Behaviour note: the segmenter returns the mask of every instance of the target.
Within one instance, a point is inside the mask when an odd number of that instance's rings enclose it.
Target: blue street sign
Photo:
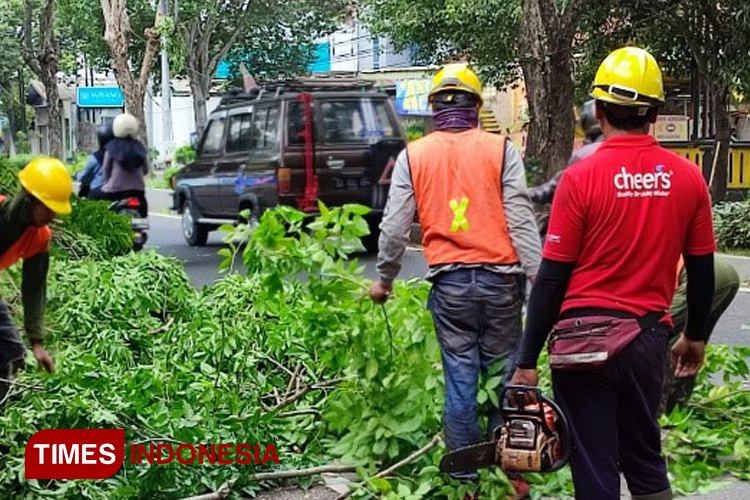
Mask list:
[[[114,107],[124,107],[124,98],[122,90],[118,87],[77,87],[77,105],[80,107],[95,107],[99,108]]]

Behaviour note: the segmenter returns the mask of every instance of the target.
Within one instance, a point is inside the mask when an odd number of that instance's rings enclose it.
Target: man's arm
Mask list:
[[[43,252],[23,261],[21,293],[24,310],[24,325],[27,334],[32,343],[42,342],[44,338],[43,327],[46,302],[46,284],[49,265],[49,252]]]
[[[514,247],[527,276],[532,279],[537,275],[541,261],[541,243],[535,216],[527,190],[524,166],[516,148],[508,141],[506,145],[504,163],[501,182],[505,215],[511,239]]]
[[[551,203],[563,172],[564,171],[558,171],[551,179],[544,183],[529,190],[530,199],[535,203],[540,204],[544,204]]]
[[[542,349],[553,326],[557,322],[574,267],[574,263],[559,262],[544,258],[530,295],[527,312],[526,326],[517,360],[517,367],[521,369],[536,369],[538,358]]]
[[[91,184],[95,175],[96,167],[99,164],[95,157],[92,154],[87,160],[83,168],[76,177],[82,184],[87,185]]]
[[[410,240],[410,234],[416,208],[416,203],[406,149],[399,154],[393,170],[388,199],[380,226],[379,249],[377,267],[380,282],[389,288],[400,271],[401,267],[401,259]]]
[[[689,340],[706,342],[710,333],[707,328],[715,288],[714,261],[713,254],[701,256],[685,256],[685,268],[687,275],[687,323],[685,329],[685,335]]]
[[[53,359],[43,346],[43,323],[46,298],[46,282],[49,266],[49,252],[44,252],[24,260],[22,274],[22,300],[24,307],[24,315],[25,329],[31,341],[33,354],[40,367],[50,373],[55,373],[55,365]]]

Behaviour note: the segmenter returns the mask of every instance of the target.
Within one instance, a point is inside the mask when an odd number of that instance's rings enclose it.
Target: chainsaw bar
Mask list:
[[[439,467],[442,472],[447,473],[471,472],[479,468],[484,468],[493,466],[499,463],[498,457],[496,456],[497,448],[497,441],[490,441],[476,444],[454,450],[444,455],[441,460]]]

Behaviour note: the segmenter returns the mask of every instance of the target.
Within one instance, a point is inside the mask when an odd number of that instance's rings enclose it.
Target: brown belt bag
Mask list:
[[[624,348],[644,329],[657,323],[664,313],[650,313],[641,317],[622,318],[604,315],[592,316],[583,316],[560,320],[553,328],[549,344],[549,360],[551,368],[561,370],[583,370],[601,367]]]

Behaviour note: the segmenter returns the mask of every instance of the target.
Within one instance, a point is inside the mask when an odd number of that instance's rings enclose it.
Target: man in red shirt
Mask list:
[[[703,361],[707,320],[714,288],[713,254],[715,247],[709,195],[705,182],[695,165],[660,147],[647,133],[664,101],[660,68],[652,56],[639,48],[628,47],[616,50],[606,58],[598,70],[591,92],[606,140],[593,155],[566,169],[555,196],[542,264],[529,300],[528,318],[513,384],[537,385],[537,357],[555,323],[573,318],[572,325],[586,325],[595,317],[609,318],[609,322],[634,325],[626,336],[623,329],[582,327],[576,340],[582,353],[559,357],[570,363],[553,365],[552,376],[556,399],[570,419],[573,437],[571,465],[577,500],[620,500],[620,470],[624,474],[634,499],[660,500],[673,498],[660,448],[660,433],[657,421],[666,352],[671,323],[668,312],[675,286],[677,262],[683,254],[690,285],[687,290],[688,324],[671,352],[676,377],[695,375]],[[609,340],[628,340],[620,351],[602,351],[599,343],[604,335]],[[554,341],[562,337],[562,328],[552,332]]]

